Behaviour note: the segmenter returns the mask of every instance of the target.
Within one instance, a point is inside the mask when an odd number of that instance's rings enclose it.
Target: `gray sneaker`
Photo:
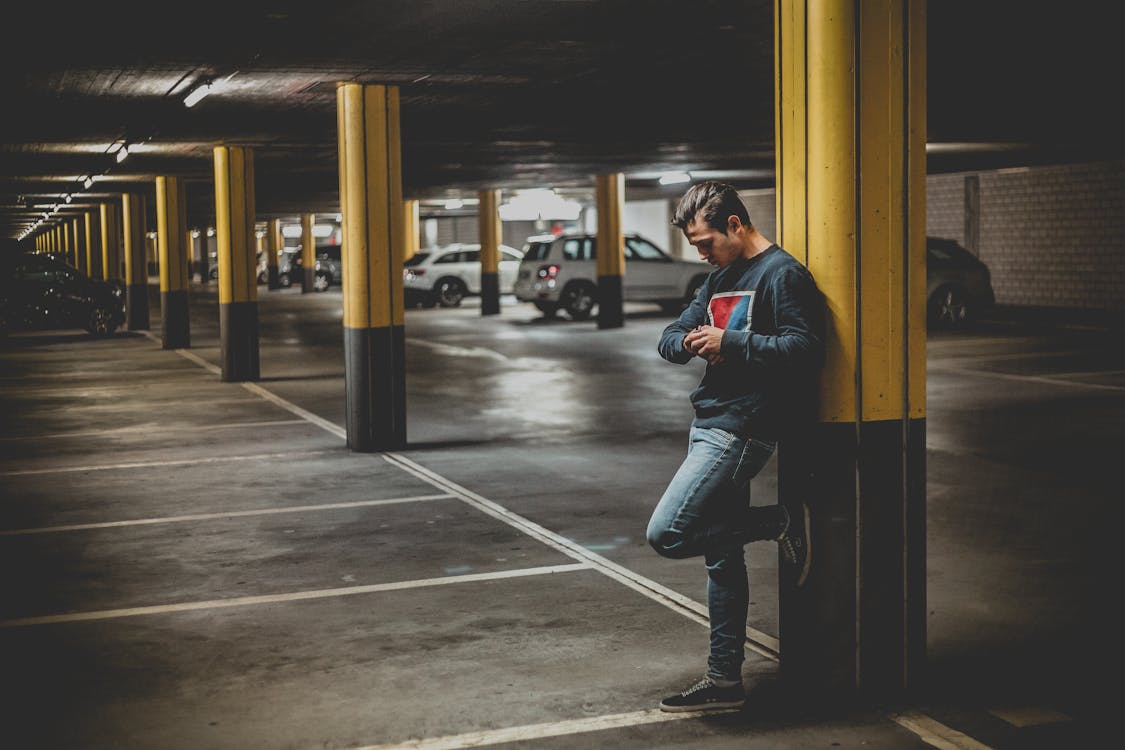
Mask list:
[[[809,529],[810,521],[809,508],[807,502],[801,502],[801,513],[795,518],[791,516],[787,508],[782,506],[787,522],[783,531],[777,538],[781,559],[784,565],[788,566],[795,574],[797,587],[801,587],[805,582],[808,576],[812,559]]]

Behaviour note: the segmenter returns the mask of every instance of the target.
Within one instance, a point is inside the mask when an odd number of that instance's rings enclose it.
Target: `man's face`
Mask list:
[[[725,267],[743,255],[743,246],[734,233],[742,226],[736,216],[728,217],[727,232],[716,230],[697,216],[685,227],[685,235],[689,243],[697,249],[701,259],[719,268]],[[735,226],[731,227],[732,219]]]

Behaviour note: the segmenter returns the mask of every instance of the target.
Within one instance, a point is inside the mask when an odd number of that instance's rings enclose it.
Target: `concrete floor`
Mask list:
[[[97,341],[73,331],[15,335],[0,343],[0,582],[0,643],[6,699],[3,735],[12,748],[426,748],[479,746],[553,748],[1034,748],[1096,746],[1109,735],[1120,652],[1108,599],[1119,588],[1112,552],[1121,509],[1115,466],[1125,447],[1125,346],[1113,328],[1001,315],[969,334],[932,334],[928,347],[928,524],[929,679],[901,706],[816,705],[777,684],[776,548],[769,542],[749,547],[752,641],[744,674],[751,700],[743,712],[702,718],[655,712],[657,701],[700,675],[707,650],[702,563],[659,559],[643,541],[648,514],[682,457],[698,368],[667,365],[655,353],[656,337],[670,318],[644,306],[628,307],[625,328],[599,332],[594,324],[547,319],[506,297],[501,316],[482,316],[473,299],[460,309],[407,310],[408,449],[392,454],[355,454],[345,447],[341,292],[260,291],[262,380],[251,385],[220,382],[218,316],[214,284],[192,291],[191,350],[165,352],[152,334],[128,333]],[[774,502],[777,476],[772,462],[754,484],[754,503]]]

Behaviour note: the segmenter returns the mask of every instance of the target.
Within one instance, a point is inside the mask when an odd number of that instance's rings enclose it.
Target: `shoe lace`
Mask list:
[[[714,686],[714,682],[709,678],[704,678],[685,690],[682,694],[684,697],[689,696],[697,692]]]

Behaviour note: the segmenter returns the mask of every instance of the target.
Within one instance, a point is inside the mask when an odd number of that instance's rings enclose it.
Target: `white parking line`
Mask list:
[[[988,371],[950,366],[931,365],[930,372],[949,374],[970,375],[1022,382],[1081,388],[1095,390],[1121,391],[1125,390],[1125,386],[1069,380],[1054,376],[1024,375]],[[1095,375],[1115,374],[1114,372],[1091,371],[1087,372],[1076,372],[1060,373],[1057,375],[1076,377]]]
[[[590,565],[575,563],[569,564],[461,575],[387,583],[283,593],[279,594],[251,596],[116,609],[81,612],[0,620],[0,627],[17,627],[108,619],[218,608],[254,605],[334,597],[471,582],[571,572],[589,569]]]
[[[0,530],[0,536],[13,536],[144,525],[220,519],[351,508],[426,501],[453,498],[449,493],[417,496],[337,503],[267,508],[259,509],[136,519],[108,522],[65,525],[9,530]]]
[[[337,451],[333,450],[314,450],[312,451],[303,451],[232,456],[218,456],[159,461],[136,462],[102,465],[93,465],[5,471],[0,471],[0,477],[100,471],[174,466],[256,460],[264,460],[280,458],[303,457]]]
[[[991,750],[990,747],[919,712],[905,712],[907,713],[892,715],[890,718],[919,737],[928,744],[942,750]]]
[[[713,712],[692,712],[668,713],[657,709],[530,725],[511,727],[430,738],[410,740],[398,743],[363,746],[357,750],[448,750],[520,742],[603,730],[699,717]]]
[[[135,432],[150,436],[161,428],[151,423],[115,428],[32,435],[0,435],[0,442],[39,440],[49,440],[65,438],[90,437],[112,435],[122,435]],[[291,420],[277,420],[184,426],[179,424],[174,429],[177,435],[189,432],[205,432],[232,429],[269,428],[288,425],[305,424],[305,420],[293,419]]]

